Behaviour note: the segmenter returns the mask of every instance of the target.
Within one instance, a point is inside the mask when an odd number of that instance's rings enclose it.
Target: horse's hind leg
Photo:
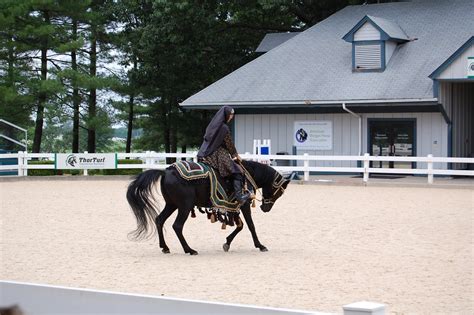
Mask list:
[[[181,244],[183,248],[185,253],[188,253],[192,255],[196,255],[199,253],[198,252],[192,249],[187,243],[182,233],[184,225],[186,221],[193,206],[191,205],[187,207],[180,207],[178,210],[178,214],[176,219],[173,225],[173,229],[174,229]]]
[[[161,213],[156,217],[155,222],[156,225],[159,238],[159,245],[161,249],[162,247],[162,252],[166,254],[171,252],[170,251],[165,241],[163,232],[163,228],[164,224],[169,217],[169,216],[178,208],[167,203],[165,207]]]
[[[240,223],[236,228],[226,239],[226,243],[223,244],[223,250],[226,252],[228,252],[230,248],[231,243],[237,234],[241,231],[242,231],[244,225],[242,221],[239,216]]]

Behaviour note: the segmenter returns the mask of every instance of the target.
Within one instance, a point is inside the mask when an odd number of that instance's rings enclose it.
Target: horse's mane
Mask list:
[[[276,171],[271,167],[265,164],[253,161],[245,160],[243,160],[242,163],[243,165],[250,173],[258,183],[259,184],[267,183],[272,181],[275,173]]]

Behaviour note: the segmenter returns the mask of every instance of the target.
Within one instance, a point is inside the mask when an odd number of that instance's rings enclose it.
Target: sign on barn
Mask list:
[[[294,121],[294,133],[293,139],[294,144],[298,149],[313,150],[332,150],[333,136],[332,121]]]
[[[474,78],[474,57],[468,57],[467,62],[468,60],[467,64],[468,68],[467,69],[467,77],[470,78]]]

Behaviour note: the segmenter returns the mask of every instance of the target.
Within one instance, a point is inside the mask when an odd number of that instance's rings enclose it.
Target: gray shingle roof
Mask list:
[[[474,34],[474,8],[472,0],[421,0],[417,1],[356,6],[349,6],[226,76],[184,101],[182,106],[211,106],[240,104],[244,106],[267,106],[276,102],[291,104],[343,101],[429,99],[433,99],[433,82],[428,76]],[[374,16],[397,23],[410,37],[419,39],[398,45],[384,72],[352,72],[352,45],[341,38],[350,30],[366,15]]]
[[[265,35],[265,36],[255,51],[258,52],[267,52],[283,43],[292,38],[296,35],[300,33],[297,32],[294,32],[290,33],[270,33]]]
[[[405,33],[400,27],[400,26],[393,22],[386,19],[381,18],[368,15],[369,20],[370,19],[382,29],[390,38],[404,40],[409,40],[408,36]]]

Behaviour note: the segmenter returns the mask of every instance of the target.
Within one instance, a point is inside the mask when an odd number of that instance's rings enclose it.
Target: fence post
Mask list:
[[[194,151],[191,153],[193,154],[192,161],[196,163],[198,162],[197,155],[198,152]]]
[[[433,178],[434,180],[433,171],[433,162],[432,160],[433,156],[434,155],[430,154],[427,156],[429,160],[428,161],[427,166],[428,180],[428,184],[433,184]]]
[[[385,313],[385,305],[380,303],[365,301],[359,301],[361,302],[357,302],[343,306],[343,315],[384,315]]]
[[[28,167],[27,169],[28,163],[28,153],[27,151],[23,151],[23,164],[22,162],[23,168],[23,176],[27,176],[28,174]]]
[[[84,176],[88,176],[88,169],[84,169],[83,172],[83,174]],[[84,154],[88,154],[88,151],[84,151]]]
[[[148,149],[145,153],[145,170],[151,169],[150,168],[150,152]]]
[[[158,158],[153,157],[153,155],[157,152],[155,151],[150,151],[149,153],[150,157],[149,160],[151,167],[149,168],[154,168],[154,165],[159,163],[159,162]],[[158,159],[158,163],[157,161]]]
[[[369,170],[370,162],[368,158],[370,157],[369,153],[365,153],[364,156],[363,165],[364,171],[363,176],[363,180],[364,182],[368,182],[369,178]]]
[[[305,159],[304,162],[304,181],[309,181],[309,169],[308,171],[309,165],[309,160]],[[304,153],[303,155],[307,158],[308,157],[308,153]]]
[[[18,155],[17,161],[18,171],[17,169],[18,176],[24,176],[23,173],[23,151],[18,151],[17,155]]]

